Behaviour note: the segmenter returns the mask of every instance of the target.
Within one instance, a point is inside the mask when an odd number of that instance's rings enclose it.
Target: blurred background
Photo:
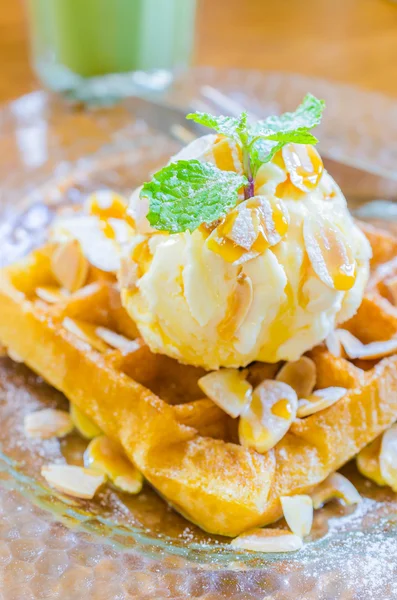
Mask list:
[[[197,0],[197,12],[194,14],[194,0],[185,0],[177,9],[176,22],[167,25],[171,29],[163,35],[148,24],[137,23],[141,43],[146,38],[148,56],[153,49],[154,38],[159,51],[177,39],[180,53],[192,52],[191,64],[242,67],[296,72],[354,84],[393,95],[397,94],[397,3],[385,0],[262,0]],[[70,48],[62,47],[66,63],[77,65],[80,57],[70,53],[76,46],[77,40],[70,37],[66,26],[73,28],[73,19],[80,23],[89,18],[89,14],[78,14],[83,4],[93,5],[93,0],[32,0],[25,3],[21,0],[0,0],[0,101],[7,101],[38,87],[38,83],[29,62],[26,4],[30,6],[30,21],[36,36],[36,60],[42,51],[38,44],[45,43],[50,46],[59,42],[61,35]],[[48,6],[64,5],[70,14],[51,15],[62,21],[42,24]],[[139,4],[136,0],[103,0],[98,0],[101,5],[130,7]],[[130,45],[137,37],[137,30],[126,30],[124,34]],[[157,15],[157,28],[161,28],[167,15]],[[162,5],[175,4],[174,0],[162,0]],[[186,14],[181,15],[181,5]],[[55,35],[55,41],[48,38]]]

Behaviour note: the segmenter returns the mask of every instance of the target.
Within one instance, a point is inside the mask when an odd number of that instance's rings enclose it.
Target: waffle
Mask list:
[[[52,260],[58,249],[55,244],[48,244],[0,272],[0,341],[9,351],[64,394],[108,436],[122,445],[127,455],[153,487],[181,514],[209,532],[233,537],[251,528],[268,524],[283,516],[279,497],[309,492],[320,482],[350,459],[394,422],[397,414],[397,355],[364,364],[332,355],[323,344],[308,353],[317,366],[317,388],[340,386],[348,389],[343,398],[328,408],[305,418],[295,420],[288,432],[275,447],[263,454],[237,444],[236,422],[202,394],[197,383],[204,371],[151,352],[139,336],[135,326],[122,307],[115,277],[90,266],[83,287],[67,296],[61,293],[52,269]],[[357,314],[344,326],[364,342],[389,339],[397,333],[397,309],[393,306],[385,277],[391,276],[385,264],[397,257],[397,240],[384,232],[365,226],[364,230],[373,248],[373,271],[368,292]],[[264,379],[274,378],[280,365],[255,363],[248,368],[248,379],[254,386]],[[95,336],[98,327],[123,335],[131,341],[117,349]]]

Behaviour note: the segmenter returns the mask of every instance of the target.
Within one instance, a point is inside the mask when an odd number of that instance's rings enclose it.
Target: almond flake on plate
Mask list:
[[[384,432],[382,439],[379,460],[381,474],[386,484],[390,486],[395,493],[397,490],[397,425],[393,425],[391,428]]]
[[[347,505],[357,504],[362,501],[360,495],[354,486],[348,479],[338,472],[334,472],[316,487],[314,491],[310,494],[313,502],[313,508],[318,509],[326,503],[334,499],[340,499]]]
[[[364,344],[357,338],[348,331],[343,329],[338,329],[336,333],[348,357],[351,359],[372,360],[389,356],[397,352],[397,338],[393,338],[388,340],[372,342],[368,344]]]
[[[252,394],[252,386],[246,381],[244,372],[236,369],[228,368],[213,371],[202,377],[198,380],[198,384],[202,391],[216,404],[232,417],[235,418],[241,415],[251,400]]]
[[[74,238],[59,245],[54,251],[51,261],[53,274],[62,287],[70,292],[74,292],[81,288],[85,283],[87,279],[89,267],[89,263],[83,253],[80,243]]]
[[[141,491],[143,484],[143,476],[130,461],[125,454],[122,448],[107,437],[103,435],[92,440],[85,451],[84,458],[85,467],[89,467],[105,474],[110,479],[114,486],[122,491],[132,494],[136,494]]]
[[[313,520],[313,501],[309,495],[296,495],[292,496],[283,496],[279,498],[282,506],[284,517],[289,527],[294,534],[302,538],[310,534]]]
[[[106,479],[105,475],[96,471],[73,465],[55,464],[51,464],[42,467],[40,472],[50,486],[61,492],[71,496],[83,499],[92,499],[98,490],[104,483]]]
[[[341,387],[336,387],[332,386],[330,387],[317,390],[312,394],[306,398],[300,399],[298,403],[297,417],[302,418],[311,415],[331,406],[341,399],[346,393],[348,389]]]
[[[233,548],[258,552],[272,553],[297,551],[302,548],[303,544],[301,537],[287,531],[278,529],[253,529],[235,538],[230,544]]]
[[[384,436],[379,436],[375,440],[362,449],[357,455],[356,460],[357,467],[361,474],[368,479],[373,481],[380,486],[388,485],[382,475],[380,467],[380,454],[382,438]]]
[[[73,430],[74,426],[70,415],[65,411],[49,408],[30,413],[24,417],[24,429],[25,433],[28,437],[35,438],[46,439],[54,437],[60,438],[65,436]]]
[[[258,453],[263,453],[274,447],[287,432],[296,415],[298,402],[295,390],[290,386],[282,382],[271,380],[265,380],[253,390],[252,401],[240,418],[238,431],[240,444],[246,447],[255,449]]]
[[[312,393],[316,383],[316,366],[313,360],[303,355],[299,360],[285,363],[276,376],[276,380],[283,382],[291,386],[296,392],[298,399],[307,397]]]

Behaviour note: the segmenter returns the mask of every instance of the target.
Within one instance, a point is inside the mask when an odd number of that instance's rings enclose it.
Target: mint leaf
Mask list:
[[[261,165],[270,161],[273,157],[285,144],[282,142],[277,142],[263,138],[258,138],[255,142],[251,147],[250,152],[250,159],[251,167],[253,174],[256,174],[258,170]]]
[[[311,94],[307,94],[302,102],[294,112],[288,112],[278,116],[272,116],[258,122],[252,133],[255,135],[261,134],[266,135],[277,132],[298,131],[302,130],[306,132],[319,124],[321,120],[323,111],[325,107],[325,102],[316,98]],[[297,142],[301,144],[306,142]]]
[[[320,123],[322,115],[325,105],[324,101],[316,98],[312,94],[307,94],[304,99],[295,112],[291,112],[285,113],[279,116],[273,116],[258,122],[250,131],[250,157],[253,173],[255,174],[261,164],[268,162],[272,159],[275,153],[288,143],[309,144],[315,144],[319,141],[309,130]]]
[[[315,144],[318,142],[317,138],[308,131],[298,130],[295,131],[281,132],[268,135],[263,137],[259,136],[253,140],[250,151],[250,156],[251,166],[253,173],[256,173],[260,165],[270,161],[277,152],[282,149],[283,146],[289,143],[308,144]]]
[[[191,113],[186,116],[186,120],[192,120],[199,124],[215,130],[219,133],[231,138],[238,142],[241,142],[241,136],[245,136],[247,129],[247,112],[242,112],[239,118],[227,116],[216,116],[202,112],[197,112],[195,113]]]
[[[318,142],[317,138],[307,130],[301,129],[296,130],[288,131],[281,131],[276,133],[270,134],[265,136],[265,139],[283,143],[283,145],[287,143],[308,144],[314,145]]]
[[[183,232],[187,230],[193,231],[203,223],[210,223],[226,214],[238,202],[238,190],[247,183],[246,177],[231,171],[222,171],[210,163],[202,163],[197,160],[186,161],[182,160],[171,164],[154,174],[152,181],[144,184],[140,196],[149,199],[149,211],[147,218],[150,224],[156,229],[173,233]]]

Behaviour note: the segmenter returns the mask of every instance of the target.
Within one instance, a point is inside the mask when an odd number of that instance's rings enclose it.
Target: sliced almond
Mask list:
[[[357,468],[363,476],[373,481],[380,486],[388,485],[387,484],[381,472],[379,459],[380,455],[382,436],[378,436],[373,442],[369,444],[358,453],[356,460]]]
[[[207,396],[216,404],[232,417],[235,418],[241,415],[251,401],[252,393],[252,386],[246,381],[244,372],[239,370],[238,369],[223,369],[209,373],[198,380],[198,385]]]
[[[302,538],[309,535],[312,527],[313,517],[313,501],[309,495],[296,495],[292,496],[283,496],[279,498],[282,506],[284,517],[288,525],[292,532]]]
[[[84,463],[86,467],[90,467],[104,474],[110,479],[114,486],[123,491],[132,494],[136,494],[141,491],[143,484],[143,476],[128,459],[121,448],[107,437],[103,435],[92,440],[85,451],[84,458]]]
[[[15,362],[18,363],[24,363],[24,360],[22,356],[12,348],[8,348],[7,351],[8,356]]]
[[[218,135],[215,140],[211,150],[204,153],[203,159],[214,163],[220,170],[230,170],[238,172],[242,172],[242,161],[241,148],[237,142],[223,135]]]
[[[140,186],[133,191],[129,199],[127,217],[136,233],[141,234],[149,234],[157,230],[151,227],[147,219],[147,215],[149,211],[149,199],[146,197],[139,197],[143,186]]]
[[[129,242],[131,237],[131,228],[125,220],[111,218],[106,221],[103,221],[97,217],[84,214],[80,214],[68,217],[61,217],[55,220],[52,230],[52,239],[56,241],[78,240],[81,245],[82,251],[90,265],[105,272],[116,273],[120,267],[120,260],[121,246]]]
[[[334,499],[340,499],[347,505],[357,504],[362,501],[360,495],[352,483],[345,477],[339,473],[335,472],[328,477],[320,484],[319,484],[311,494],[314,509],[318,509],[326,503]]]
[[[393,425],[390,429],[385,432],[382,437],[379,459],[380,469],[381,475],[386,483],[386,484],[390,486],[394,492],[397,492],[397,425]]]
[[[251,209],[254,225],[258,233],[258,236],[251,249],[262,253],[266,246],[272,247],[278,244],[287,233],[289,226],[289,213],[285,205],[281,199],[274,197],[270,198],[263,196],[257,196],[247,200],[247,207]]]
[[[236,285],[230,297],[224,318],[222,320],[218,325],[217,329],[220,336],[224,339],[231,339],[235,334],[244,322],[252,304],[253,298],[253,286],[251,278],[244,274],[237,278]]]
[[[266,379],[274,379],[280,367],[280,363],[266,363],[258,361],[250,364],[247,368],[248,373],[246,378],[253,387],[257,387],[260,383]]]
[[[24,417],[24,430],[26,435],[31,438],[47,439],[54,437],[60,438],[65,436],[73,430],[73,423],[69,414],[65,411],[49,408],[30,413]]]
[[[346,393],[348,389],[341,387],[329,387],[317,390],[312,394],[306,398],[299,400],[297,413],[297,417],[300,418],[306,417],[325,409],[339,401]]]
[[[247,201],[240,203],[233,211],[231,211],[228,215],[223,223],[218,226],[218,235],[226,238],[233,242],[233,243],[247,251],[250,251],[255,241],[258,236],[258,232],[254,225],[252,214],[252,210],[247,207]]]
[[[296,392],[298,399],[305,398],[311,394],[316,384],[316,366],[313,360],[303,355],[299,360],[292,362],[288,362],[281,368],[276,377],[276,380],[283,382],[291,386]]]
[[[360,352],[360,356],[356,358],[363,360],[374,360],[389,356],[397,353],[397,338],[388,340],[370,343],[365,345]]]
[[[241,203],[227,215],[225,219],[212,231],[206,242],[209,249],[220,255],[228,262],[240,265],[248,257],[252,258],[263,252],[268,248],[278,244],[285,235],[289,226],[289,213],[281,199],[275,197],[255,196]]]
[[[383,341],[372,342],[368,344],[364,344],[354,336],[347,330],[340,329],[336,331],[339,339],[347,355],[350,359],[373,360],[379,359],[397,353],[397,338],[393,338],[389,340]]]
[[[231,546],[237,549],[248,550],[256,552],[276,553],[281,552],[289,552],[298,550],[302,548],[303,544],[301,537],[287,531],[278,529],[253,529],[237,537],[231,542]]]
[[[64,301],[67,296],[63,290],[56,286],[43,286],[41,287],[37,287],[35,291],[36,296],[40,299],[49,304],[56,304]]]
[[[90,195],[86,200],[85,205],[86,210],[90,215],[97,216],[99,219],[106,220],[110,218],[124,219],[125,217],[128,206],[128,202],[126,198],[112,190],[100,190]]]
[[[74,292],[81,288],[86,282],[89,268],[89,264],[82,251],[80,243],[76,239],[72,239],[60,245],[55,249],[51,260],[51,264],[53,273],[60,285],[70,292]]]
[[[343,329],[336,329],[335,333],[348,357],[352,359],[358,358],[358,356],[361,352],[364,346],[364,345],[361,341],[348,331]]]
[[[355,282],[356,276],[356,263],[351,249],[341,232],[331,221],[319,215],[308,214],[304,220],[303,231],[305,247],[314,271],[321,281],[330,288],[340,291],[346,291],[352,288]]]
[[[113,348],[118,349],[124,352],[133,352],[139,348],[140,344],[134,340],[131,340],[124,336],[104,327],[97,327],[95,331],[96,335],[100,338],[107,344]]]
[[[97,491],[106,480],[105,475],[96,471],[77,466],[57,464],[51,464],[41,467],[41,473],[50,486],[61,492],[71,496],[83,499],[92,499]]]
[[[293,185],[304,192],[309,192],[316,188],[321,178],[323,171],[323,164],[320,156],[314,146],[302,144],[288,143],[282,149],[282,156],[284,160],[285,166]]]
[[[328,351],[336,357],[341,357],[342,353],[341,343],[339,338],[335,331],[331,331],[325,340],[326,348],[327,346]]]
[[[102,353],[107,351],[110,347],[96,334],[97,327],[96,325],[68,317],[65,317],[62,323],[63,327],[96,350]]]
[[[118,273],[118,280],[122,289],[132,291],[136,289],[136,285],[139,278],[138,271],[138,265],[128,257],[124,256],[120,260],[120,269]]]
[[[256,196],[239,204],[226,218],[224,222],[218,228],[218,234],[227,238],[247,251],[253,250],[254,251],[262,252],[267,248],[278,244],[287,232],[289,223],[289,214],[283,202],[279,199],[274,198],[270,199],[264,196]]]
[[[81,435],[86,439],[90,440],[102,434],[102,432],[99,427],[80,410],[75,404],[71,403],[70,406],[70,416],[73,423],[76,428]]]
[[[240,418],[238,432],[241,445],[254,449],[258,452],[263,453],[275,446],[288,430],[296,415],[298,401],[296,393],[290,386],[282,382],[271,380],[265,380],[254,390],[251,403]]]

